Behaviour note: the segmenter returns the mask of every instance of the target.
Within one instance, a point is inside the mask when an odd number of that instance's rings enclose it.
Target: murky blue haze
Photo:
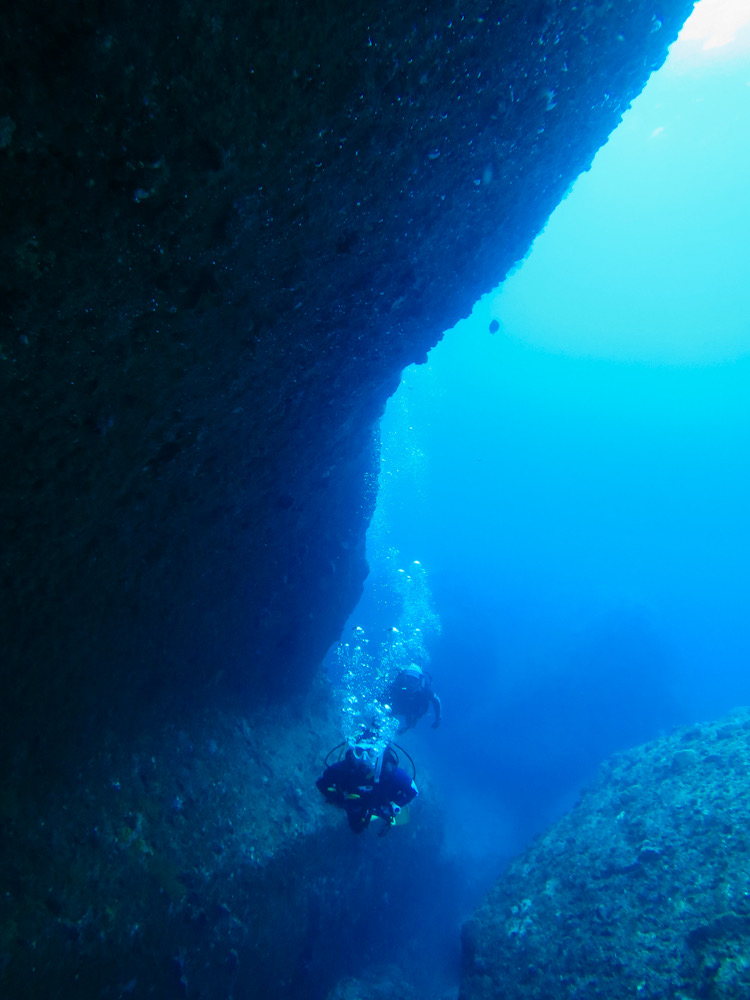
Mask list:
[[[370,538],[371,579],[352,621],[377,638],[394,620],[392,547],[406,573],[415,558],[423,565],[443,631],[427,635],[431,674],[444,706],[444,723],[434,733],[425,720],[402,740],[439,786],[448,812],[448,845],[486,877],[568,806],[605,756],[657,736],[679,723],[714,717],[750,700],[750,48],[737,44],[701,54],[697,43],[670,58],[552,218],[524,264],[431,352],[427,365],[409,369],[382,422],[383,450],[380,503]]]

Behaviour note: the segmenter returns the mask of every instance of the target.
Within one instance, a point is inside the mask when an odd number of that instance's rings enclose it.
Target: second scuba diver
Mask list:
[[[418,664],[412,662],[408,667],[400,671],[388,690],[387,698],[393,714],[403,720],[397,732],[402,733],[411,728],[427,713],[432,704],[434,712],[434,720],[432,728],[437,728],[441,722],[442,708],[440,700],[431,687],[431,679]]]

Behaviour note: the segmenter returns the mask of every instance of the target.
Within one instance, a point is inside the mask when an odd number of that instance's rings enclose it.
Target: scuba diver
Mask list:
[[[431,704],[434,710],[433,730],[440,725],[442,714],[441,701],[432,689],[430,676],[417,664],[413,662],[408,667],[400,671],[388,690],[387,699],[394,716],[402,717],[403,721],[398,730],[399,734],[415,726],[419,720],[427,713]]]
[[[315,784],[328,802],[337,805],[345,810],[350,828],[354,833],[362,833],[373,818],[381,818],[385,823],[379,835],[383,836],[396,822],[401,810],[418,795],[416,784],[406,771],[398,766],[398,755],[390,745],[382,749],[371,743],[358,742],[347,749],[342,759],[328,765],[328,755],[324,772]],[[373,736],[366,733],[361,739]]]

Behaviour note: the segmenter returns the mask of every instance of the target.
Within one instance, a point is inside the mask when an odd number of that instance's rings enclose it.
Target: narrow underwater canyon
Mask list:
[[[364,888],[395,847],[359,853],[312,793],[320,754],[339,739],[319,665],[356,602],[366,573],[364,537],[377,492],[377,420],[405,365],[416,361],[523,257],[552,211],[664,57],[693,4],[685,0],[600,2],[405,3],[157,3],[147,8],[126,0],[111,6],[51,4],[0,13],[0,180],[4,206],[0,274],[2,414],[2,650],[0,744],[3,875],[0,979],[5,996],[227,995],[243,988],[259,996],[323,996],[348,963],[320,965],[315,937],[354,912],[353,928],[375,919],[379,901]],[[423,794],[423,816],[400,841],[424,883],[441,864],[437,807]],[[409,923],[405,901],[392,933]],[[346,954],[365,962],[361,941]]]

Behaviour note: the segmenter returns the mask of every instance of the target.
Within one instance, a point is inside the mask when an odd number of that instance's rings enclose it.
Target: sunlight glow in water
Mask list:
[[[746,183],[750,167],[750,1],[701,0],[661,70],[654,75],[595,159],[592,170],[582,175],[551,218],[522,266],[492,295],[491,311],[505,334],[542,350],[584,357],[609,358],[655,364],[714,364],[750,355],[750,276],[745,239],[750,227],[750,200]]]
[[[750,4],[745,0],[702,0],[696,6],[692,14],[685,24],[675,47],[690,49],[694,43],[699,43],[702,53],[728,46],[735,48],[750,46],[750,36],[742,33],[742,29],[750,26]]]

